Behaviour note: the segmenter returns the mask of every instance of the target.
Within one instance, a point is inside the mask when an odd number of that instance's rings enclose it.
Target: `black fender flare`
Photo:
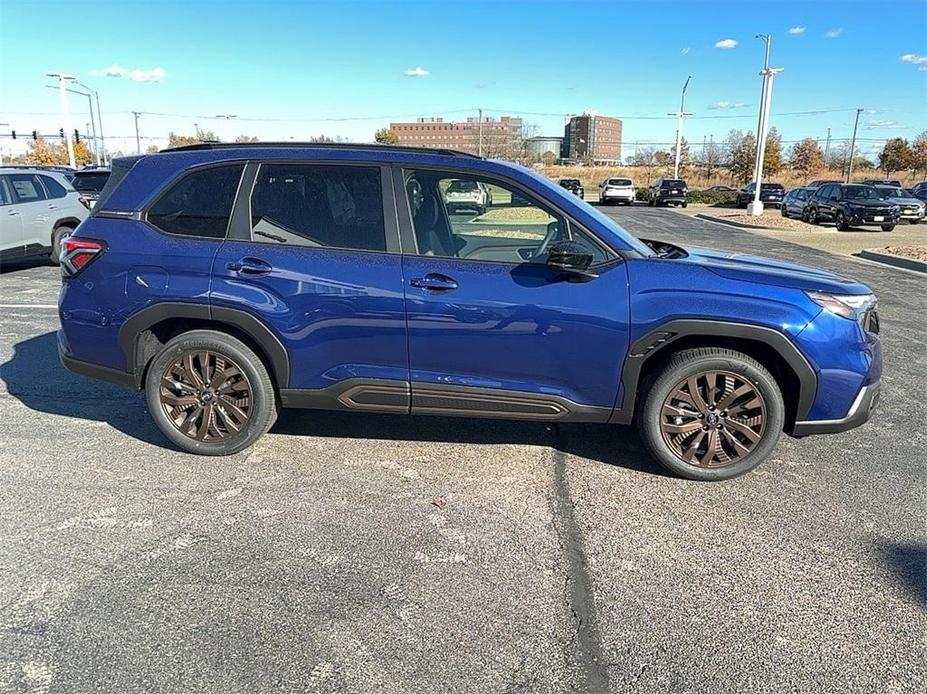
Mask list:
[[[633,419],[640,377],[645,361],[682,338],[689,337],[719,337],[745,339],[765,344],[776,351],[797,376],[799,385],[796,413],[796,421],[805,420],[812,406],[817,390],[817,374],[806,358],[786,335],[771,328],[743,323],[698,319],[676,319],[663,324],[649,332],[631,345],[623,366],[621,379],[623,398],[620,408],[616,406],[609,423],[630,424]]]
[[[136,387],[141,387],[143,371],[139,366],[147,362],[152,354],[145,354],[147,347],[138,337],[156,324],[165,320],[181,318],[203,320],[235,327],[253,340],[268,358],[277,388],[284,389],[288,387],[290,370],[287,352],[279,340],[264,323],[248,312],[237,309],[182,302],[165,302],[152,305],[139,311],[128,318],[119,329],[119,343],[127,365],[127,372],[134,375]]]

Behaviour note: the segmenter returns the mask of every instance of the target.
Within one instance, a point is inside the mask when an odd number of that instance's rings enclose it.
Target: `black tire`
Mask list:
[[[835,216],[835,226],[838,231],[847,231],[850,227],[846,220],[845,216],[843,212],[838,210]]]
[[[811,208],[807,214],[807,221],[809,224],[816,225],[819,223],[818,212],[816,208]]]
[[[59,265],[60,263],[59,257],[62,239],[74,232],[74,227],[63,225],[58,227],[53,231],[50,257],[51,262],[55,265]]]
[[[890,232],[894,230],[895,226],[895,224],[886,224],[881,226],[881,230],[884,232]]]
[[[278,407],[273,383],[263,362],[245,343],[225,333],[209,330],[195,330],[179,335],[168,342],[152,360],[148,368],[145,380],[146,401],[152,417],[163,434],[181,450],[201,455],[230,455],[247,448],[271,428],[277,417]],[[161,380],[172,365],[187,354],[198,354],[206,351],[219,356],[239,369],[250,389],[249,416],[239,432],[216,440],[199,440],[182,432],[166,412],[161,400]],[[212,421],[220,422],[219,414],[215,414]],[[203,402],[190,408],[202,407]]]
[[[682,351],[674,355],[644,395],[643,402],[637,413],[637,425],[643,442],[656,461],[671,472],[684,478],[701,481],[720,481],[740,476],[754,469],[767,458],[775,447],[784,426],[785,410],[783,399],[776,381],[765,367],[748,355],[725,348],[696,348]],[[665,440],[661,426],[664,403],[681,381],[712,371],[721,371],[733,374],[751,384],[761,396],[766,411],[762,432],[750,451],[732,462],[711,467],[707,467],[683,461]],[[723,434],[717,433],[719,440]]]
[[[648,199],[648,205],[652,207],[655,207],[655,201],[652,197],[649,201]]]
[[[920,220],[912,219],[913,220],[908,220],[908,223],[914,225],[918,224]]]
[[[688,202],[687,204],[687,200],[686,202],[681,203],[681,205],[683,208],[687,208]]]

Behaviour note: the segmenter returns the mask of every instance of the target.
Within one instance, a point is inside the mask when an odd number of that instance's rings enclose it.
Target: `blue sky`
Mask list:
[[[786,69],[776,78],[771,122],[787,141],[808,136],[842,138],[850,136],[856,107],[867,109],[859,120],[863,151],[870,151],[888,136],[913,137],[927,127],[927,2],[905,2],[745,2],[415,2],[411,3],[223,2],[32,2],[1,0],[0,5],[0,123],[0,132],[56,132],[61,125],[58,96],[45,72],[67,71],[100,92],[105,130],[119,149],[134,151],[133,111],[148,112],[139,119],[142,136],[161,145],[169,130],[192,134],[194,122],[224,135],[253,134],[263,139],[303,139],[319,133],[364,141],[394,116],[442,115],[446,119],[463,119],[481,106],[488,115],[521,114],[543,134],[561,134],[564,113],[591,110],[624,118],[625,143],[668,142],[674,137],[675,121],[664,116],[678,108],[681,85],[692,74],[685,107],[696,115],[686,122],[685,133],[693,145],[709,135],[722,140],[731,128],[755,129],[763,51],[757,32],[773,35],[772,64]],[[89,121],[85,97],[70,95],[75,128]],[[240,116],[229,123],[205,117],[223,113]],[[0,145],[8,154],[15,143],[2,138]],[[833,111],[814,115],[787,115],[811,111]]]

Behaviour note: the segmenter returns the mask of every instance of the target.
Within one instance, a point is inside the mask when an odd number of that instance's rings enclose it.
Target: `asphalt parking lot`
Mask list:
[[[927,683],[927,493],[925,417],[927,283],[922,276],[687,217],[673,211],[634,207],[605,211],[638,235],[813,264],[861,279],[879,294],[886,364],[880,410],[867,426],[838,436],[782,441],[770,461],[751,475],[723,484],[700,484],[667,477],[649,460],[633,431],[614,427],[288,411],[254,449],[225,459],[195,457],[170,450],[149,419],[142,395],[73,375],[59,366],[55,348],[57,269],[42,265],[3,268],[0,289],[0,692],[488,692],[923,691]]]

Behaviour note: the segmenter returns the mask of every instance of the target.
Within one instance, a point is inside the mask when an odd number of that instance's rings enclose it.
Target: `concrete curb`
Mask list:
[[[927,262],[905,257],[883,253],[876,249],[865,249],[854,255],[865,259],[904,269],[910,270],[922,273],[927,273]]]
[[[775,227],[755,225],[738,222],[700,213],[698,213],[693,216],[696,218],[705,220],[737,228],[746,229],[756,229],[782,231],[791,231],[791,230],[779,227]]]

